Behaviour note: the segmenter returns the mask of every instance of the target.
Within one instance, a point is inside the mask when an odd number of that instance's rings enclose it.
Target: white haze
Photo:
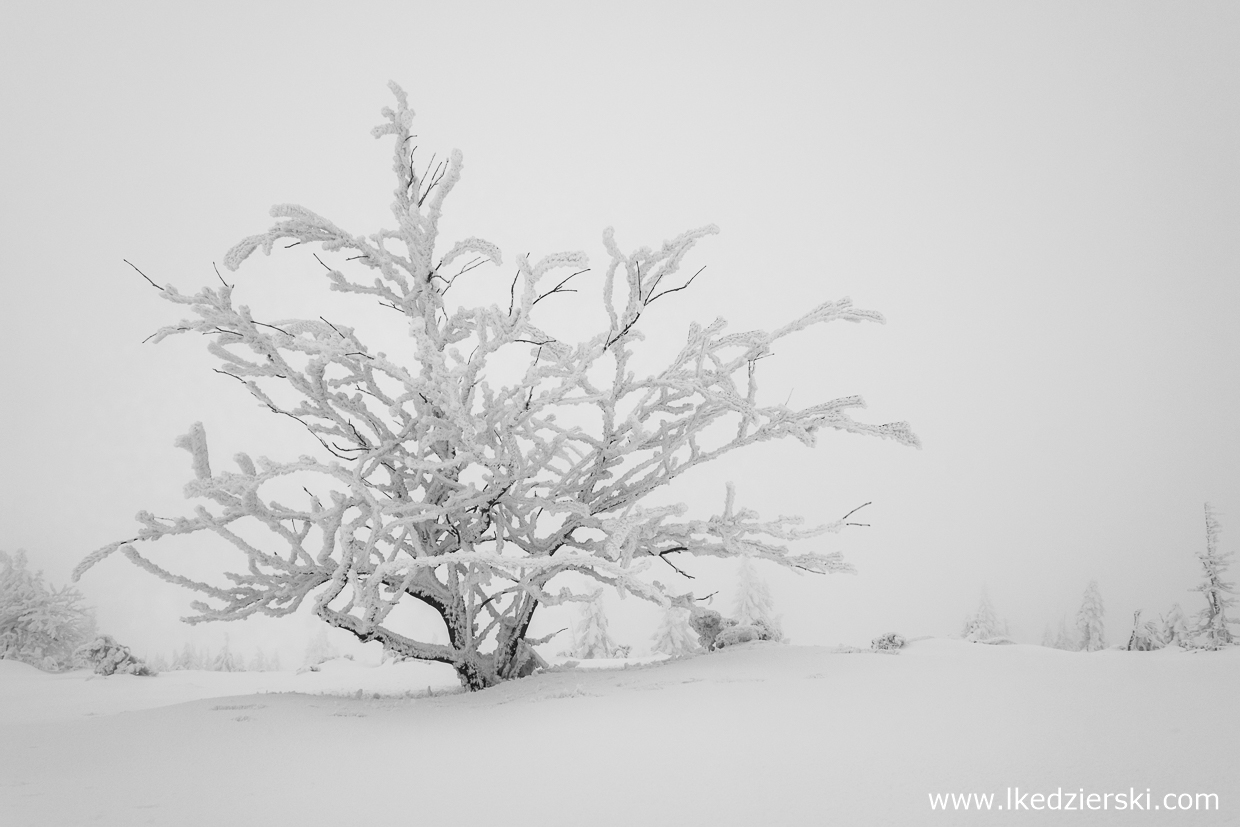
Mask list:
[[[123,259],[187,292],[216,279],[211,265],[238,239],[266,228],[271,203],[300,203],[361,234],[390,222],[389,147],[369,138],[393,78],[409,91],[426,153],[461,147],[467,167],[446,209],[445,237],[482,236],[504,249],[506,268],[466,275],[461,286],[500,303],[515,256],[581,248],[602,261],[601,230],[613,225],[623,246],[651,245],[711,221],[723,228],[692,256],[703,276],[651,315],[650,342],[678,343],[689,321],[726,317],[736,329],[778,326],[819,301],[844,296],[887,315],[887,323],[807,332],[766,360],[768,399],[804,404],[857,393],[868,399],[867,422],[909,421],[925,445],[921,452],[855,436],[825,434],[814,450],[794,443],[759,446],[687,477],[663,497],[715,514],[732,479],[740,500],[767,516],[793,512],[826,523],[871,500],[858,517],[871,524],[825,540],[857,566],[858,575],[806,578],[768,572],[787,632],[796,643],[863,642],[880,633],[953,634],[984,589],[1019,641],[1033,641],[1077,606],[1087,581],[1099,580],[1112,640],[1126,636],[1133,610],[1197,609],[1195,552],[1204,542],[1203,501],[1215,503],[1229,548],[1240,529],[1240,278],[1240,108],[1240,8],[1224,3],[804,4],[541,4],[352,4],[347,15],[310,4],[84,5],[13,4],[0,31],[0,161],[5,270],[0,331],[4,385],[0,549],[24,548],[57,584],[87,552],[136,532],[133,513],[184,514],[188,456],[171,442],[201,419],[220,464],[239,450],[285,458],[308,450],[305,437],[217,375],[199,342],[140,343],[179,315]],[[190,628],[178,623],[190,596],[113,557],[81,581],[105,629],[143,653],[168,652],[186,642],[284,649],[294,661],[315,626],[310,618]],[[236,276],[238,300],[281,316],[320,315],[321,269],[305,249],[246,264]],[[223,548],[199,538],[156,557],[200,575],[238,564]],[[658,619],[653,611],[611,599],[615,636],[641,650]],[[728,598],[733,568],[701,564],[693,587]],[[555,297],[565,326],[594,311],[584,294]],[[539,621],[551,632],[564,619],[548,612]]]

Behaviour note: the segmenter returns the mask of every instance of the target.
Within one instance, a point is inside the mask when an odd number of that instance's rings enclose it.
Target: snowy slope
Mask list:
[[[369,668],[336,661],[319,673],[168,673],[152,679],[45,675],[18,664],[0,662],[0,825],[336,825],[340,824],[727,825],[1117,824],[1240,824],[1240,772],[1235,771],[1240,722],[1235,703],[1240,674],[1240,648],[1220,653],[1072,653],[1031,646],[987,646],[927,639],[891,655],[756,643],[697,658],[627,669],[555,671],[473,694],[442,694],[452,677],[420,663]],[[932,812],[929,793],[994,793],[1000,805],[1009,786],[1028,791],[1144,792],[1155,805],[1164,793],[1217,793],[1221,812]]]

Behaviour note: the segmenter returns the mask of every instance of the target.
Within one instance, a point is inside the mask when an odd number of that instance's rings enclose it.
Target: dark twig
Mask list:
[[[270,328],[282,333],[287,336],[290,335],[284,330],[274,325],[253,320],[252,319],[252,323],[258,326],[262,326]]]
[[[520,269],[518,269],[510,286],[510,305],[508,315],[511,316],[515,305],[515,286],[520,275]]]
[[[872,500],[859,506],[853,509],[842,517],[840,521],[845,521],[853,514],[860,510],[860,509],[872,504]],[[862,525],[860,524],[854,524],[857,525]]]
[[[629,321],[621,331],[609,340],[605,346],[605,349],[616,343],[618,341],[628,332],[639,319],[641,314],[640,312],[635,315],[633,319]]]
[[[155,288],[161,291],[165,291],[165,288],[161,287],[157,284],[138,268],[133,264],[124,258],[123,261],[135,270]]]
[[[578,292],[574,289],[563,289],[564,285],[571,279],[578,275],[588,272],[590,268],[586,268],[570,275],[564,279],[551,290],[537,297],[532,304],[535,305],[543,299],[558,292]]]
[[[319,318],[326,323],[330,327],[342,338],[346,338],[342,332],[334,325],[329,321],[320,315]]]
[[[678,287],[669,289],[652,296],[643,303],[648,306],[656,300],[672,293],[685,289],[690,286],[700,273],[705,269],[705,264],[684,284]]]
[[[696,579],[694,576],[689,574],[677,566],[665,557],[665,555],[677,552],[688,551],[688,547],[679,546],[656,553],[659,558],[675,570],[679,574],[689,579]]]
[[[213,262],[213,268],[217,276],[222,283],[227,287],[231,289],[234,285],[229,285],[223,278],[218,269],[217,263]]]
[[[450,280],[446,280],[445,286],[441,292],[441,295],[446,294],[447,291],[460,276],[480,266],[488,260],[482,257],[477,257],[455,274]],[[442,280],[443,277],[435,276]]]

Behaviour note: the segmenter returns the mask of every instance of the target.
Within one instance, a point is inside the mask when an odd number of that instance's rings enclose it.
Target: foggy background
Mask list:
[[[465,157],[464,177],[446,204],[441,247],[475,234],[504,250],[504,268],[475,271],[469,288],[500,302],[519,254],[585,249],[601,282],[607,225],[627,252],[714,221],[723,232],[700,243],[687,266],[708,265],[695,284],[642,317],[651,341],[679,345],[689,322],[727,318],[733,330],[777,327],[824,300],[845,297],[887,316],[887,325],[827,325],[785,341],[762,366],[764,400],[801,406],[858,393],[870,404],[855,417],[873,423],[908,420],[924,449],[826,431],[813,450],[792,442],[760,445],[688,475],[660,501],[686,501],[698,517],[717,513],[730,478],[741,502],[771,518],[783,512],[826,523],[871,500],[858,517],[869,524],[806,545],[844,552],[859,574],[808,578],[765,567],[793,643],[864,643],[880,633],[956,634],[984,588],[1018,640],[1031,643],[1077,608],[1088,579],[1099,579],[1110,642],[1127,640],[1133,610],[1196,612],[1204,501],[1216,505],[1227,551],[1240,535],[1240,278],[1240,8],[1233,4],[424,3],[290,4],[13,4],[0,27],[0,224],[3,240],[0,549],[23,549],[57,586],[91,550],[136,533],[135,513],[188,514],[189,455],[171,443],[201,419],[218,469],[237,451],[287,460],[312,449],[304,430],[261,409],[236,383],[212,373],[204,339],[140,342],[182,315],[130,267],[188,293],[215,282],[212,266],[240,238],[266,230],[272,203],[299,203],[357,234],[391,225],[391,143],[370,138],[394,79],[410,93],[423,160],[459,146]],[[277,649],[292,667],[319,624],[304,605],[298,620],[181,625],[193,594],[149,576],[115,554],[80,581],[104,631],[146,655],[185,644]],[[318,303],[322,269],[304,247],[253,259],[228,279],[260,318],[349,314]],[[202,577],[240,565],[231,548],[203,536],[181,546],[143,548],[165,567]],[[655,622],[652,610],[609,597],[614,637],[643,651]],[[692,565],[698,594],[720,588],[715,607],[728,611],[734,564]],[[547,308],[570,320],[589,299],[567,295]]]

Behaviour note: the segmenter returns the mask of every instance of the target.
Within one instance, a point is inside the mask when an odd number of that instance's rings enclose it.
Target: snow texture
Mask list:
[[[927,827],[949,824],[1233,824],[1240,790],[1234,759],[1240,716],[1202,712],[1231,709],[1240,679],[1240,646],[1213,652],[1172,647],[1153,652],[1106,650],[1086,656],[1031,645],[977,646],[958,640],[912,640],[896,657],[835,653],[827,648],[752,644],[641,668],[556,671],[473,694],[460,693],[451,667],[414,662],[368,667],[349,661],[328,661],[317,674],[174,672],[151,678],[98,678],[84,671],[48,675],[18,662],[0,660],[0,825],[251,825],[389,824],[404,806],[383,791],[413,789],[417,809],[394,820],[420,824],[459,824],[465,811],[500,814],[508,827],[630,827],[634,825],[889,825]],[[1027,791],[1142,791],[1218,793],[1222,811],[1184,813],[1178,818],[1112,812],[947,814],[929,807],[930,793],[991,792],[1001,802],[1007,786]],[[462,786],[462,768],[478,766],[480,746],[519,748],[517,763],[505,761],[481,783]],[[314,756],[365,756],[365,783],[349,793],[351,781]],[[572,751],[583,742],[591,745],[587,761]]]

